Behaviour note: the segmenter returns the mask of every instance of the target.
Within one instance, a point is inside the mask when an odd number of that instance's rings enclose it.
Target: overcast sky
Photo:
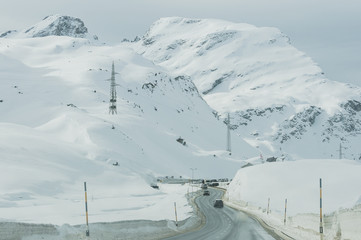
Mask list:
[[[58,1],[44,0],[1,0],[0,11],[0,33],[12,29],[22,30],[42,20],[45,16],[57,13],[81,18],[91,33],[98,35],[101,41],[115,43],[124,38],[132,39],[137,35],[141,36],[154,21],[162,17],[176,16],[198,18],[217,18],[231,21],[248,23],[261,27],[276,27],[290,37],[293,45],[300,50],[305,52],[319,64],[329,79],[351,83],[361,86],[361,0],[355,0],[119,0],[62,0]]]

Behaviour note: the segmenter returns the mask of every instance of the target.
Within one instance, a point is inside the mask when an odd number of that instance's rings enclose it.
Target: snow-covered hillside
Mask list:
[[[230,111],[235,135],[240,134],[252,145],[259,148],[263,154],[289,159],[312,158],[334,158],[340,156],[337,152],[341,142],[343,149],[343,156],[352,159],[361,159],[361,153],[359,149],[361,129],[361,88],[328,80],[322,71],[312,59],[292,46],[288,37],[277,29],[264,27],[260,28],[250,25],[211,19],[190,19],[174,17],[163,18],[155,22],[139,42],[130,44],[137,52],[173,73],[191,76],[205,101],[223,117]]]
[[[164,18],[154,23],[144,37],[133,42],[125,41],[113,46],[101,44],[89,37],[88,30],[80,19],[55,14],[22,31],[10,31],[0,35],[0,165],[4,172],[0,177],[0,203],[2,220],[15,220],[24,222],[75,223],[83,222],[83,182],[87,180],[92,202],[91,222],[142,218],[159,219],[172,218],[174,212],[160,211],[161,207],[172,209],[173,201],[180,201],[180,218],[188,217],[190,209],[183,197],[187,187],[180,187],[177,193],[163,186],[160,191],[150,188],[158,176],[190,177],[193,169],[195,178],[233,177],[239,168],[247,163],[261,163],[270,156],[286,159],[338,157],[340,144],[343,157],[351,159],[360,157],[361,110],[360,89],[355,87],[327,80],[319,67],[308,57],[291,46],[288,38],[277,29],[256,27],[245,24],[236,24],[219,20],[204,20],[177,18]],[[111,67],[114,61],[117,86],[117,115],[109,115],[109,99]],[[226,151],[226,127],[224,117],[231,112],[232,155]]]
[[[155,182],[157,176],[191,177],[191,168],[197,168],[194,174],[195,178],[208,177],[232,177],[246,158],[257,156],[257,151],[240,138],[232,139],[240,148],[234,150],[231,156],[226,151],[226,126],[201,97],[191,78],[169,72],[138,55],[131,49],[123,45],[113,46],[102,46],[78,35],[38,34],[47,28],[60,29],[55,23],[61,24],[63,17],[50,17],[37,24],[29,36],[21,34],[0,39],[0,149],[1,167],[4,171],[0,178],[0,203],[3,208],[1,218],[25,222],[76,223],[83,222],[83,182],[88,181],[89,194],[94,201],[90,221],[110,221],[139,218],[163,219],[173,217],[173,211],[159,213],[159,208],[165,206],[166,189],[160,191],[152,189],[150,185]],[[115,65],[118,97],[117,106],[118,115],[110,115],[108,111],[111,68],[113,60]],[[179,211],[182,218],[186,217],[190,210],[183,197]],[[168,203],[172,205],[178,194],[171,194]],[[184,139],[184,144],[177,142],[178,137]],[[73,19],[72,26],[80,21]],[[184,187],[182,196],[187,192]]]

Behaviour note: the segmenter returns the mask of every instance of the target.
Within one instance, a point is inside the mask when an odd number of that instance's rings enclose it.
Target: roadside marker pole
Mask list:
[[[287,205],[287,197],[285,200],[285,206],[284,219],[284,225],[286,225],[286,219]]]
[[[322,178],[320,178],[320,234],[323,234],[323,230],[322,219]]]
[[[85,202],[86,218],[86,236],[87,236],[91,235],[89,233],[88,216],[88,212],[87,199],[87,193],[86,182],[84,182],[85,198]]]
[[[176,225],[177,226],[178,226],[177,215],[176,202],[174,202],[175,213]]]
[[[270,198],[268,198],[268,203],[267,212],[267,216],[269,214],[269,210],[270,202]]]

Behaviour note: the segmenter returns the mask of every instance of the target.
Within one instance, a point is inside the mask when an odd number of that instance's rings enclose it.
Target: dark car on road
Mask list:
[[[207,190],[206,189],[203,193],[204,196],[209,196],[210,194],[211,193]]]
[[[223,208],[223,201],[220,199],[216,199],[214,205],[214,207],[219,208]]]
[[[212,182],[214,183],[210,183],[209,186],[214,187],[220,186],[219,185],[219,183],[217,182]]]

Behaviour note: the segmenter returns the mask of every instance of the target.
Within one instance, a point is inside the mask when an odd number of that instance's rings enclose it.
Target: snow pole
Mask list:
[[[323,234],[323,230],[322,217],[322,178],[320,178],[320,234]]]
[[[87,193],[86,182],[84,182],[85,198],[85,202],[86,218],[86,236],[87,236],[91,235],[89,233],[88,216],[88,212],[87,199]]]
[[[268,198],[268,202],[267,211],[267,216],[269,214],[269,210],[270,202],[270,198]]]
[[[175,213],[176,225],[177,226],[178,226],[177,215],[176,202],[174,202]]]
[[[284,219],[284,225],[286,225],[286,219],[287,205],[287,197],[285,200],[285,206]]]

